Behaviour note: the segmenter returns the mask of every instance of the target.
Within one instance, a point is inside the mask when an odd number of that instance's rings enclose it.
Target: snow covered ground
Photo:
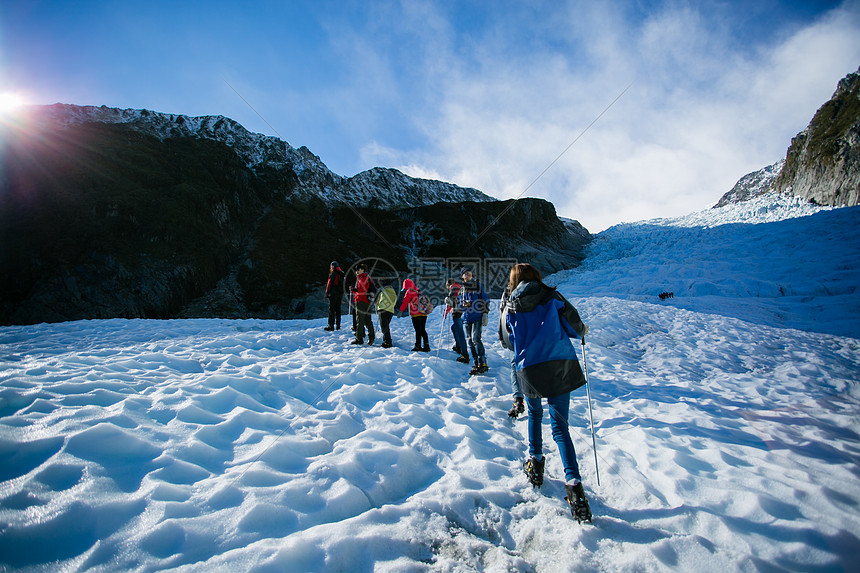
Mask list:
[[[591,447],[585,390],[573,394],[570,421],[595,522],[578,526],[563,501],[563,474],[554,443],[548,443],[547,480],[540,491],[529,487],[522,472],[527,422],[507,419],[510,396],[508,353],[488,334],[489,375],[468,378],[468,367],[454,362],[448,335],[436,357],[442,323],[438,313],[428,321],[433,354],[413,353],[409,319],[394,319],[395,349],[350,346],[348,331],[323,332],[324,321],[195,320],[171,321],[115,320],[0,328],[0,570],[356,571],[856,571],[860,566],[860,335],[858,209],[828,210],[793,218],[804,206],[764,204],[709,211],[673,221],[653,221],[615,227],[599,235],[583,268],[548,277],[577,307],[591,330],[587,349],[599,458],[600,485]],[[676,294],[664,302],[656,297],[663,290]]]

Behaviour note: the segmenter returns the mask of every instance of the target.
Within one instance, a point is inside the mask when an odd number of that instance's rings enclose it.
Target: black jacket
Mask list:
[[[342,296],[344,291],[344,274],[340,267],[337,267],[336,269],[330,272],[326,287],[326,297],[335,297]]]

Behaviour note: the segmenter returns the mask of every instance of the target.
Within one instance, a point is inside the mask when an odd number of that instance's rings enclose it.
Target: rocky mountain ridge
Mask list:
[[[746,175],[740,179],[730,191],[723,195],[714,208],[719,208],[731,204],[742,203],[771,192],[774,183],[785,163],[783,159],[776,163]]]
[[[237,122],[224,116],[187,116],[143,110],[61,104],[33,108],[33,122],[42,129],[55,131],[86,123],[121,124],[164,141],[170,138],[193,138],[206,139],[222,143],[233,149],[250,170],[257,172],[290,168],[295,174],[299,183],[294,191],[298,198],[305,200],[315,197],[332,206],[352,205],[358,207],[396,208],[417,207],[438,202],[491,201],[497,200],[477,190],[439,181],[413,178],[394,169],[374,168],[348,178],[333,173],[321,160],[306,147],[295,148],[285,141],[273,136],[250,132]]]

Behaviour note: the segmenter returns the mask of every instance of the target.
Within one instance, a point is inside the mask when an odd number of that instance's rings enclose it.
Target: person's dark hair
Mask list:
[[[513,293],[519,284],[524,281],[528,282],[535,281],[543,284],[541,272],[533,266],[527,263],[518,263],[513,266],[510,272],[509,279],[509,292]]]

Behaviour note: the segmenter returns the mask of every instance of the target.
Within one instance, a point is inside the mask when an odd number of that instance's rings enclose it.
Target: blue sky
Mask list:
[[[831,96],[839,79],[860,67],[860,1],[830,2],[538,1],[343,2],[325,1],[237,2],[0,0],[0,92],[20,92],[33,104],[69,103],[231,117],[252,131],[281,136],[293,146],[308,146],[333,171],[347,177],[374,166],[396,167],[413,176],[436,178],[476,188],[500,198],[531,196],[552,200],[561,215],[577,219],[594,233],[618,222],[684,214],[714,204],[742,175],[782,159],[792,137],[806,126],[817,108]],[[583,135],[583,130],[629,85],[630,89]],[[536,178],[581,134],[575,144],[535,182]],[[229,86],[241,94],[266,121],[262,120]]]

